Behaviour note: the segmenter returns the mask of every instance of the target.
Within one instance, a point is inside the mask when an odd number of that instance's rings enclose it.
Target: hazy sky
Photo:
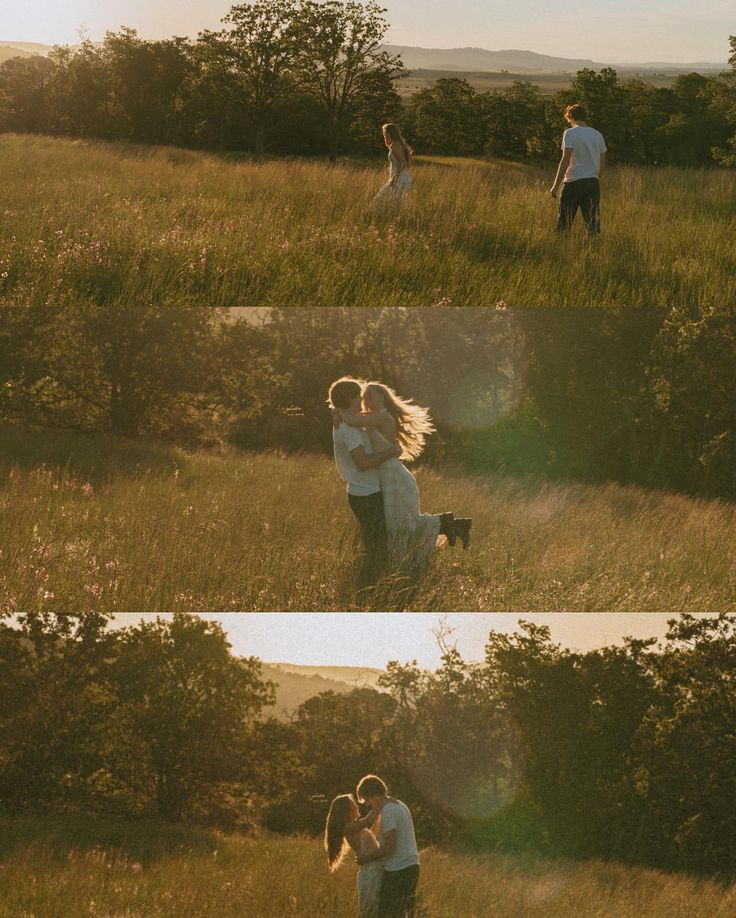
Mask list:
[[[725,62],[728,56],[728,36],[736,31],[733,0],[540,0],[416,0],[383,0],[392,28],[388,39],[394,43],[430,47],[474,46],[492,49],[523,49],[549,54],[611,62],[657,60]],[[85,27],[93,41],[102,38],[105,32],[126,25],[136,28],[142,36],[153,39],[176,35],[194,36],[203,28],[215,28],[231,4],[228,0],[3,0],[0,39],[47,43],[76,43],[80,27]]]
[[[432,669],[440,663],[440,653],[434,633],[442,617],[436,614],[289,613],[279,614],[229,614],[200,616],[221,622],[237,655],[256,656],[267,662],[279,662],[308,665],[358,666],[384,668],[389,659],[404,662],[416,659],[422,667]],[[467,661],[482,660],[488,634],[492,630],[510,633],[516,629],[520,618],[549,626],[554,642],[582,651],[621,642],[624,636],[644,638],[665,636],[667,620],[677,616],[664,614],[637,614],[567,613],[563,614],[451,613],[443,618],[454,631],[449,641],[456,644]],[[135,625],[143,618],[154,619],[154,615],[143,616],[131,614],[116,616],[117,625]]]

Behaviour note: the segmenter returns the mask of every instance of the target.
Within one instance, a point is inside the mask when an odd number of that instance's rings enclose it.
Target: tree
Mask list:
[[[191,67],[188,40],[181,38],[152,42],[139,39],[135,30],[123,27],[119,33],[107,32],[101,53],[107,70],[118,122],[126,138],[148,143],[174,143],[180,140],[180,115],[182,94]]]
[[[484,124],[480,114],[479,97],[468,81],[460,78],[443,78],[436,81],[432,86],[420,90],[411,97],[408,104],[408,115],[418,142],[428,150],[459,155],[475,155],[482,152],[484,144]]]
[[[299,7],[299,28],[296,38],[298,50],[295,69],[299,85],[316,98],[325,117],[329,157],[333,162],[350,122],[361,105],[372,97],[371,88],[382,80],[382,91],[386,82],[398,76],[403,70],[400,59],[381,50],[388,25],[382,14],[386,11],[373,0],[363,4],[354,0],[326,0],[320,3],[309,0],[303,0]]]
[[[47,105],[49,126],[54,130],[74,136],[114,138],[121,135],[121,126],[117,124],[113,107],[113,93],[109,68],[102,48],[85,39],[78,48],[55,47],[48,57],[54,64],[47,88]]]
[[[194,306],[111,305],[97,306],[78,304],[19,307],[13,315],[24,324],[27,351],[16,369],[14,403],[29,405],[34,416],[49,423],[85,429],[108,430],[114,434],[135,435],[150,430],[174,429],[177,422],[184,423],[188,414],[207,407],[207,391],[216,359],[216,343],[223,313],[218,309]]]
[[[230,647],[220,626],[185,614],[175,614],[171,622],[143,623],[124,632],[116,664],[115,685],[121,709],[120,715],[130,730],[132,748],[137,751],[136,759],[118,759],[117,767],[132,781],[153,786],[158,814],[167,819],[179,820],[195,797],[204,795],[220,782],[241,782],[246,776],[246,766],[253,749],[250,743],[261,708],[274,701],[272,685],[260,679],[260,662],[254,659],[235,659],[230,653]]]
[[[715,82],[715,95],[717,100],[716,104],[720,107],[728,124],[732,131],[736,131],[736,36],[729,36],[730,51],[729,62],[731,69],[720,76],[719,80]],[[736,166],[736,133],[733,133],[727,142],[727,149],[715,148],[713,152],[717,161],[726,166]]]
[[[253,149],[257,155],[264,152],[269,132],[273,127],[277,107],[293,89],[292,75],[297,57],[296,37],[298,21],[300,17],[299,4],[294,0],[256,0],[256,2],[233,6],[223,21],[232,27],[217,33],[203,32],[198,41],[226,63],[228,69],[244,89],[244,97],[253,128]]]
[[[90,806],[100,767],[108,717],[115,700],[109,684],[110,639],[104,632],[108,616],[95,614],[29,613],[20,616],[18,629],[0,628],[0,809],[15,811],[29,809],[38,811]]]
[[[11,58],[0,65],[0,131],[31,132],[41,132],[47,128],[46,115],[46,97],[48,81],[54,69],[53,63],[45,58],[35,56],[28,58]]]

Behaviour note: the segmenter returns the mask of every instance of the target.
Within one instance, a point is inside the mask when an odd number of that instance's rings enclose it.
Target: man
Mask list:
[[[384,461],[400,456],[401,450],[398,444],[374,453],[368,434],[363,429],[341,424],[333,429],[333,441],[335,461],[340,475],[347,484],[348,502],[359,523],[364,547],[364,553],[358,584],[360,590],[375,584],[387,566],[388,562],[387,535],[380,478],[377,470]],[[329,393],[329,402],[332,407],[347,410],[357,414],[362,410],[361,396],[362,388],[358,381],[349,377],[343,377],[332,384]]]
[[[562,148],[563,153],[550,194],[556,199],[560,185],[564,186],[559,202],[557,232],[564,232],[570,229],[579,207],[590,235],[600,234],[600,179],[606,166],[606,145],[602,134],[587,124],[587,110],[581,103],[567,106],[564,116],[570,127],[563,133]]]
[[[360,865],[376,860],[381,860],[384,870],[379,901],[378,918],[414,918],[416,911],[416,892],[420,872],[418,852],[412,817],[408,808],[401,800],[389,799],[386,784],[376,775],[368,775],[359,782],[355,793],[359,802],[368,804],[373,808],[381,808],[379,835],[379,847],[371,853],[359,856],[357,860]]]

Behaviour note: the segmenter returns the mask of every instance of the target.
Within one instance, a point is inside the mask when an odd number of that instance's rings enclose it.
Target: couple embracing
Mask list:
[[[388,795],[386,784],[376,775],[368,775],[359,782],[355,797],[349,794],[340,795],[332,801],[326,823],[325,844],[330,870],[335,871],[349,848],[354,851],[359,866],[358,881],[359,918],[414,918],[416,911],[416,892],[420,871],[416,839],[411,813],[404,803]],[[356,799],[371,806],[370,812],[361,819]]]
[[[456,518],[452,512],[429,514],[420,512],[419,494],[415,478],[402,461],[417,459],[423,451],[426,439],[435,429],[426,409],[398,396],[392,388],[377,382],[364,383],[351,377],[343,377],[332,384],[329,391],[329,404],[333,411],[333,439],[335,460],[340,475],[347,484],[349,505],[359,524],[364,547],[363,563],[359,579],[359,588],[371,587],[388,571],[418,574],[430,562],[441,535],[453,546],[460,540],[465,548],[469,545],[472,522],[469,518]]]

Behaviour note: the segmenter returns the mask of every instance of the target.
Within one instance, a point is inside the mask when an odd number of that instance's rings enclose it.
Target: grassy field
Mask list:
[[[29,820],[0,820],[0,918],[151,918],[199,916],[217,918],[348,918],[356,913],[355,868],[348,860],[334,876],[329,875],[319,840],[294,837],[242,837],[146,822],[98,821],[81,819]],[[498,856],[467,856],[432,848],[422,851],[421,918],[647,918],[716,918],[736,915],[736,887],[617,864],[524,861]]]
[[[589,245],[580,226],[564,241],[555,237],[556,204],[547,194],[557,162],[543,170],[518,164],[444,157],[419,157],[415,170],[415,189],[396,224],[371,223],[366,208],[385,177],[385,162],[342,162],[335,166],[309,159],[241,159],[166,148],[148,148],[4,134],[0,139],[0,215],[0,302],[86,300],[101,304],[150,300],[218,306],[317,305],[427,306],[439,303],[478,306],[506,302],[512,306],[719,306],[736,301],[736,173],[723,170],[698,171],[624,167],[612,169],[604,182],[603,235]]]
[[[0,442],[0,611],[42,608],[59,611],[342,611],[357,608],[353,584],[356,528],[330,457],[311,455],[185,453],[176,449],[101,436],[4,431]],[[736,611],[736,567],[733,548],[736,506],[612,484],[594,486],[513,479],[499,475],[468,477],[446,470],[419,469],[418,476],[425,511],[451,510],[474,517],[474,540],[470,550],[444,548],[413,596],[391,581],[372,599],[372,608],[384,611]]]

